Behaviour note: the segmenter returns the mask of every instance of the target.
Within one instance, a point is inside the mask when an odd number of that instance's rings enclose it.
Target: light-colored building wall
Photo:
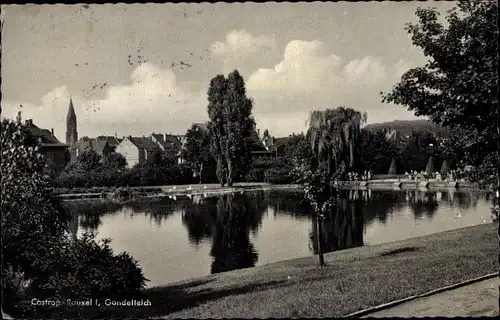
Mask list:
[[[116,148],[116,152],[122,154],[125,158],[127,160],[127,164],[128,168],[131,168],[140,162],[144,161],[144,152],[145,151],[141,150],[129,140],[126,138],[122,140],[122,141]]]

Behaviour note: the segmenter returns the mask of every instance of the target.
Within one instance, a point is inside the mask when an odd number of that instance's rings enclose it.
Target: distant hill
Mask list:
[[[399,132],[404,135],[409,135],[413,131],[428,131],[438,135],[448,130],[439,125],[438,125],[427,120],[396,120],[394,121],[379,123],[370,124],[365,126],[366,129],[372,131],[376,131],[385,129],[390,131],[391,130],[395,130]]]

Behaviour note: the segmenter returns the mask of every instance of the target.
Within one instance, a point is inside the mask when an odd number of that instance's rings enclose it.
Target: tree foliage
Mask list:
[[[404,146],[400,151],[400,156],[401,164],[407,172],[413,170],[420,171],[425,170],[430,156],[434,156],[437,160],[441,161],[440,157],[436,153],[438,141],[432,133],[426,131],[422,132],[415,131],[409,136],[408,140]]]
[[[416,119],[418,120],[397,120],[386,122],[376,123],[365,125],[364,129],[374,132],[381,131],[388,131],[395,130],[406,136],[410,134],[414,131],[427,131],[431,132],[437,136],[439,136],[444,133],[447,132],[448,128],[445,128],[440,125],[427,120]]]
[[[181,156],[188,164],[193,171],[197,173],[200,178],[200,180],[203,175],[203,169],[208,167],[210,168],[215,167],[215,162],[214,158],[210,152],[210,137],[208,132],[195,125],[194,125],[186,132],[186,145],[182,151]]]
[[[409,24],[406,30],[411,35],[414,45],[419,46],[430,60],[423,66],[411,69],[404,74],[399,82],[390,93],[382,93],[383,101],[390,102],[405,106],[419,116],[428,116],[434,123],[441,123],[445,126],[458,127],[467,133],[462,136],[463,143],[476,146],[476,153],[482,151],[481,158],[498,147],[493,143],[499,138],[494,119],[497,115],[498,96],[497,79],[498,58],[497,53],[498,30],[496,22],[498,6],[496,1],[477,1],[459,0],[457,8],[450,10],[447,16],[448,27],[444,27],[438,20],[439,13],[434,9],[419,9],[415,12],[419,20],[417,24]]]
[[[244,81],[242,77],[236,69],[225,78],[223,75],[218,75],[210,81],[208,93],[209,104],[207,109],[210,120],[208,126],[210,134],[210,149],[216,160],[217,171],[217,175],[221,184],[227,183],[230,187],[233,183],[235,178],[242,174],[237,169],[247,167],[250,148],[250,139],[252,131],[256,129],[254,120],[251,116],[253,105],[253,101],[246,96],[246,91]]]
[[[86,171],[97,171],[101,168],[101,164],[102,158],[98,153],[91,149],[83,152],[77,157],[77,163],[79,167]]]
[[[63,208],[59,199],[53,192],[49,177],[44,174],[45,159],[38,151],[40,147],[38,140],[30,137],[26,126],[19,122],[2,119],[0,134],[2,160],[0,164],[1,177],[2,235],[2,250],[3,260],[2,277],[3,297],[10,312],[23,318],[32,317],[36,307],[26,304],[33,297],[40,299],[64,299],[74,297],[81,299],[89,298],[95,292],[107,297],[117,294],[122,296],[136,292],[145,285],[145,279],[135,260],[126,254],[114,256],[109,248],[95,242],[93,235],[88,235],[82,239],[74,239],[69,236],[70,232],[69,223],[71,217]],[[91,267],[99,266],[107,272],[96,273]],[[20,288],[18,279],[28,284],[26,288]],[[82,257],[87,258],[87,263],[82,262]]]
[[[361,126],[366,120],[366,113],[362,114],[355,110],[341,106],[335,109],[318,110],[312,111],[309,117],[309,127],[307,135],[313,153],[316,159],[319,164],[325,164],[328,173],[333,174],[340,165],[346,168],[354,168],[356,159],[359,159],[359,148],[361,140]]]
[[[127,162],[125,158],[122,154],[116,152],[112,152],[104,156],[103,163],[104,168],[112,170],[121,171],[125,170],[127,166]]]
[[[294,133],[288,137],[282,145],[278,146],[278,154],[286,158],[291,160],[295,159],[302,160],[309,160],[313,157],[312,149],[307,138],[304,134],[296,134]]]
[[[360,169],[362,171],[369,170],[377,174],[383,174],[387,173],[393,157],[395,157],[397,153],[397,148],[386,139],[385,131],[381,130],[373,131],[363,128],[361,132]]]
[[[26,128],[23,124],[3,118],[1,125],[1,143],[2,149],[1,174],[2,238],[2,252],[5,265],[24,273],[26,278],[35,278],[48,269],[47,258],[43,253],[51,256],[58,245],[58,240],[65,231],[70,217],[66,214],[59,202],[52,192],[49,178],[42,173],[46,162],[38,150],[40,146],[36,139],[30,139]]]

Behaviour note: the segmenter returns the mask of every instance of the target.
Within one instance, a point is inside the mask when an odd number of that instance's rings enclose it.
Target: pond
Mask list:
[[[117,253],[126,251],[139,261],[150,287],[231,270],[250,267],[317,254],[315,218],[301,201],[302,197],[299,191],[284,190],[280,191],[252,191],[244,194],[169,198],[126,203],[106,202],[65,202],[65,207],[75,216],[72,223],[73,233],[80,235],[85,231],[97,231],[99,239],[112,238],[111,246]],[[443,192],[410,190],[394,191],[346,191],[336,207],[326,217],[324,227],[324,244],[327,252],[400,240],[470,226],[491,222],[490,195],[482,193],[450,191]]]

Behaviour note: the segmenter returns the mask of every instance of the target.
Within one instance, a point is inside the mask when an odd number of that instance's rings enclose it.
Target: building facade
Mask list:
[[[48,168],[55,173],[59,173],[64,170],[64,169],[70,160],[70,156],[69,152],[68,145],[62,143],[55,137],[53,129],[50,130],[37,127],[33,122],[31,118],[25,122],[27,128],[30,135],[39,141],[40,145],[40,149],[39,152],[45,157],[47,164]]]
[[[162,150],[158,145],[149,138],[145,137],[135,137],[129,136],[124,138],[116,148],[115,152],[122,154],[125,158],[127,162],[127,167],[130,168],[134,167],[135,165],[143,163],[150,159],[157,152],[161,152]]]

